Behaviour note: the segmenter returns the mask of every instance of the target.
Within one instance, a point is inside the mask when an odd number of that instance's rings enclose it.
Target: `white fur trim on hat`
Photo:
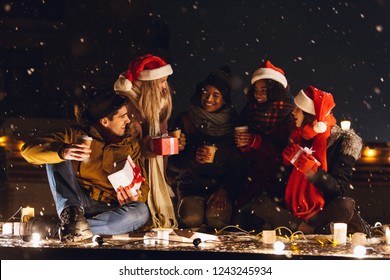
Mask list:
[[[145,81],[154,80],[158,79],[171,75],[173,72],[172,68],[170,64],[168,64],[161,67],[154,69],[146,70],[142,70],[137,78],[138,80]]]
[[[117,80],[114,85],[114,91],[125,92],[127,92],[131,90],[132,88],[132,82],[125,78],[124,73],[120,74],[118,79]]]
[[[324,122],[317,122],[313,127],[314,131],[318,133],[324,133],[327,129],[327,124]]]
[[[263,79],[270,79],[276,81],[280,83],[286,88],[288,84],[287,80],[283,74],[275,70],[268,68],[258,68],[253,74],[251,80],[251,84],[253,84],[257,81]]]
[[[307,96],[303,90],[302,90],[295,96],[294,101],[295,105],[299,108],[305,112],[315,116],[316,115],[315,111],[314,102],[312,99]]]

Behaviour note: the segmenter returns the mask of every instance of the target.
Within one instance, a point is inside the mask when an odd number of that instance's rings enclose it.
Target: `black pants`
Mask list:
[[[321,228],[325,227],[332,222],[334,223],[338,222],[347,223],[350,233],[357,232],[362,232],[368,234],[365,222],[362,219],[356,209],[355,201],[351,198],[347,197],[338,197],[330,203],[321,211],[312,217],[306,222],[320,232]],[[282,226],[287,227],[293,231],[296,231],[299,225],[303,220],[296,217],[283,206],[266,196],[262,196],[252,201],[251,208],[253,215],[263,220],[267,224],[271,224],[274,228]]]

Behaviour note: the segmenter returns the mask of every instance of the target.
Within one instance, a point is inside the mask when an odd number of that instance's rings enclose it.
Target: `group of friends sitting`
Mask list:
[[[60,222],[58,229],[59,238],[64,242],[88,239],[95,235],[112,235],[161,228],[190,228],[194,230],[211,231],[234,225],[246,230],[274,229],[281,226],[307,234],[330,234],[334,222],[347,222],[349,233],[362,232],[370,236],[370,227],[361,216],[353,199],[346,196],[354,166],[361,153],[363,140],[352,130],[341,130],[331,110],[336,106],[333,95],[310,85],[293,95],[283,70],[266,61],[255,70],[245,91],[247,102],[239,113],[231,100],[233,76],[228,66],[212,72],[196,86],[187,109],[172,119],[172,91],[167,78],[174,73],[171,65],[158,56],[147,54],[135,58],[114,83],[114,88],[90,88],[74,107],[76,125],[26,141],[21,151],[23,157],[32,164],[46,165],[48,180]],[[115,171],[118,162],[125,160],[129,155],[133,163],[134,179],[132,183],[114,188],[108,177]],[[178,151],[171,155],[157,155],[152,144],[155,139],[178,128],[182,131],[177,137]],[[90,144],[79,139],[87,135],[93,139]],[[140,186],[135,192],[134,184]]]

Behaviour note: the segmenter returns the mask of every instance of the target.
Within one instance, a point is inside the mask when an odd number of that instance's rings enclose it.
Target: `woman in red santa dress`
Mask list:
[[[332,94],[322,91],[311,85],[297,94],[294,99],[296,106],[292,113],[295,120],[296,128],[291,135],[291,143],[283,150],[283,157],[286,164],[292,164],[294,168],[291,173],[286,186],[283,205],[278,205],[265,196],[259,198],[252,203],[252,209],[255,215],[275,227],[285,226],[294,231],[298,230],[306,234],[317,233],[330,234],[332,223],[341,222],[348,224],[348,232],[362,232],[370,236],[370,227],[361,217],[357,210],[355,201],[351,198],[344,196],[349,185],[355,163],[360,156],[362,147],[362,139],[352,130],[344,131],[336,124],[336,120],[331,111],[336,106]]]

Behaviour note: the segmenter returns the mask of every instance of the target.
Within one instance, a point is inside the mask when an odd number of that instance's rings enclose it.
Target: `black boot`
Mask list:
[[[91,229],[90,231],[90,226],[84,215],[84,212],[82,208],[78,206],[69,206],[63,210],[60,216],[61,222],[59,230],[59,236],[61,241],[69,241],[76,242],[92,238],[93,235]]]

